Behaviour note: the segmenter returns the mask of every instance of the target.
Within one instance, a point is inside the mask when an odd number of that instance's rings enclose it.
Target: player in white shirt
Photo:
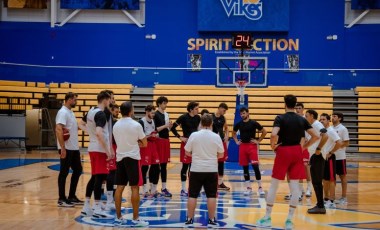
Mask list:
[[[117,146],[116,155],[117,167],[115,183],[117,186],[115,194],[115,202],[116,212],[115,225],[133,227],[144,227],[149,225],[149,223],[140,219],[139,216],[139,204],[140,200],[139,193],[139,188],[142,184],[142,176],[140,164],[141,157],[140,152],[140,147],[147,147],[147,139],[140,124],[131,118],[134,111],[133,106],[131,102],[124,102],[120,107],[120,111],[122,115],[121,119],[117,121],[113,128],[113,134]],[[121,214],[121,208],[122,194],[127,183],[131,188],[131,201],[133,212],[133,217],[131,226],[128,222]]]
[[[343,204],[347,204],[347,180],[346,173],[347,175],[346,166],[346,147],[349,146],[349,133],[347,129],[341,122],[343,122],[344,118],[343,114],[339,112],[334,112],[332,115],[332,121],[334,130],[335,130],[341,139],[342,143],[342,147],[336,151],[335,150],[336,160],[336,172],[339,177],[340,177],[342,188],[342,197],[338,200],[338,203]]]
[[[199,196],[202,186],[204,187],[207,198],[208,214],[208,227],[217,227],[218,225],[215,216],[218,179],[218,163],[217,159],[223,157],[224,149],[220,136],[213,132],[212,129],[213,118],[210,114],[206,114],[201,117],[201,123],[202,129],[191,134],[184,148],[188,156],[192,156],[192,165],[190,170],[189,183],[189,197],[187,206],[188,208],[188,215],[185,223],[185,227],[192,227],[195,214],[195,210],[197,203],[197,197]]]
[[[74,93],[70,92],[65,95],[65,102],[61,109],[58,112],[56,118],[56,128],[57,144],[60,156],[60,172],[58,178],[59,195],[58,206],[63,207],[72,207],[76,204],[81,206],[84,202],[78,199],[75,194],[79,178],[81,175],[83,170],[80,157],[80,153],[78,143],[78,126],[76,118],[72,110],[70,110],[76,106],[76,102],[78,95]],[[65,191],[66,179],[68,175],[70,167],[73,171],[71,178],[69,196],[66,200]],[[68,140],[64,140],[64,129],[68,129],[70,136]]]
[[[325,199],[327,208],[334,208],[336,207],[334,202],[335,196],[336,172],[336,157],[335,153],[342,145],[341,140],[339,136],[334,129],[330,125],[330,121],[331,119],[329,115],[323,112],[320,117],[320,121],[324,126],[327,130],[328,139],[322,149],[322,154],[325,159],[325,168],[323,185],[324,189]]]

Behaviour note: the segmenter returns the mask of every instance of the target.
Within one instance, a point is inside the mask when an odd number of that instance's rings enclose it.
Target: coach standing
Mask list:
[[[193,225],[194,215],[198,196],[203,185],[207,197],[208,215],[209,213],[208,227],[213,227],[218,226],[215,216],[218,181],[218,158],[222,158],[224,153],[224,149],[222,141],[219,135],[213,132],[212,129],[213,119],[211,115],[206,114],[201,117],[201,123],[202,129],[199,131],[191,134],[184,148],[187,155],[192,157],[192,166],[190,170],[189,185],[188,216],[184,226],[188,227]]]
[[[60,172],[58,178],[59,195],[58,206],[63,207],[72,207],[76,204],[83,205],[84,202],[78,199],[75,194],[79,178],[82,173],[82,166],[80,157],[80,153],[78,143],[78,126],[77,121],[73,112],[74,111],[70,110],[76,106],[77,94],[69,92],[65,96],[65,102],[61,109],[58,112],[56,118],[56,129],[57,143],[59,151],[60,157]],[[71,179],[70,186],[70,190],[68,199],[66,199],[65,192],[66,179],[68,175],[70,167],[73,171]],[[70,136],[69,140],[64,141],[64,129],[68,129]]]

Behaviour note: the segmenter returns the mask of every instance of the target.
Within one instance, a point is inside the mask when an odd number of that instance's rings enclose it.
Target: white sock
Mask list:
[[[307,191],[308,189],[311,193],[312,189],[312,183],[313,182],[309,181],[307,183]]]
[[[167,187],[166,186],[166,182],[162,182],[162,189],[166,189]]]
[[[101,206],[100,201],[95,201],[94,210],[95,211],[101,211]]]
[[[303,182],[299,182],[299,188],[302,195],[303,190],[304,190],[303,186]]]
[[[251,183],[252,182],[248,181],[243,182],[245,183],[245,187],[248,188],[248,187],[251,188],[252,186],[251,187]]]
[[[291,207],[289,207],[289,210],[287,219],[292,220],[294,215],[294,213],[296,209],[297,208]]]
[[[261,187],[262,187],[262,185],[261,180],[257,180],[258,186]]]
[[[292,196],[289,203],[290,205],[295,207],[297,206],[299,201],[298,200],[300,196],[299,183],[297,180],[290,180],[290,191]]]
[[[181,184],[182,186],[182,190],[186,191],[186,181],[182,181]]]
[[[202,185],[201,192],[204,192],[204,187]]]
[[[266,218],[270,218],[271,216],[273,206],[268,206],[267,204],[266,209],[265,219]]]
[[[89,209],[90,205],[90,202],[91,198],[87,197],[85,199],[84,205],[87,209],[87,206]]]
[[[157,192],[157,185],[153,184],[151,184],[151,193],[153,194]]]
[[[221,175],[218,179],[218,185],[221,185],[223,182],[223,177]]]
[[[108,204],[113,202],[114,200],[113,195],[113,191],[106,191],[107,201]]]
[[[148,192],[148,186],[149,185],[145,184],[143,186],[143,192],[144,194]]]

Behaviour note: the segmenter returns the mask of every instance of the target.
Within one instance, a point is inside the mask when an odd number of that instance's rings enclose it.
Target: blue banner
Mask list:
[[[139,10],[139,0],[61,0],[61,8],[66,9],[106,9],[125,10]]]
[[[211,0],[198,0],[198,31],[221,31],[221,32],[225,31],[242,32],[246,31],[250,32],[257,31],[289,31],[289,0]]]

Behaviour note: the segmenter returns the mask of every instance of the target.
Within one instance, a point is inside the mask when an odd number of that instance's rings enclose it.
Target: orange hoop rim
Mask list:
[[[248,83],[248,81],[242,80],[237,80],[235,83],[236,86],[239,87],[245,87]]]

